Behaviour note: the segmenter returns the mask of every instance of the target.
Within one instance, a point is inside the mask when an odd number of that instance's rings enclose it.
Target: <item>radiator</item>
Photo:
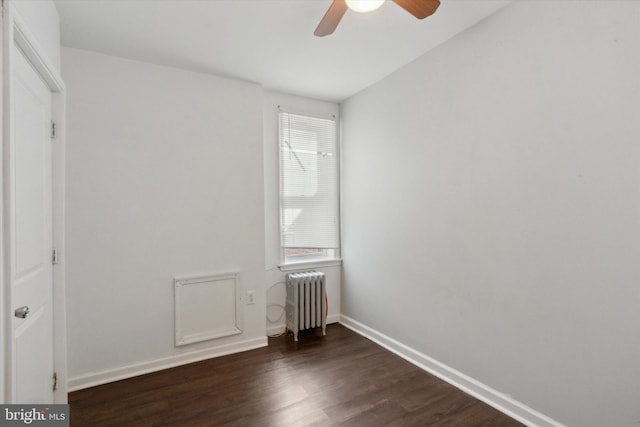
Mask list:
[[[322,327],[322,333],[326,336],[326,313],[327,309],[325,277],[324,273],[313,271],[308,272],[290,273],[286,277],[287,303],[286,301],[287,324],[288,330],[293,332],[294,340],[298,341],[298,331],[319,327]]]

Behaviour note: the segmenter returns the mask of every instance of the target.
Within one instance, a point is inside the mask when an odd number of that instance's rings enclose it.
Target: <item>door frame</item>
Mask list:
[[[11,202],[8,196],[12,182],[8,172],[14,133],[12,124],[14,115],[12,86],[14,57],[22,52],[41,77],[52,93],[52,118],[56,125],[56,138],[52,142],[52,185],[53,245],[58,252],[57,262],[53,267],[53,342],[54,370],[57,375],[57,388],[54,394],[54,403],[67,403],[67,342],[66,338],[65,255],[65,100],[66,90],[62,79],[37,40],[13,6],[13,0],[3,0],[2,5],[3,12],[1,36],[2,50],[2,126],[2,150],[0,154],[0,174],[2,186],[2,207],[0,217],[3,254],[0,264],[0,280],[3,304],[0,304],[0,342],[1,350],[0,363],[2,382],[0,389],[0,402],[14,403],[13,365],[11,347],[12,343],[11,314],[11,290],[12,280],[9,227],[11,219]]]

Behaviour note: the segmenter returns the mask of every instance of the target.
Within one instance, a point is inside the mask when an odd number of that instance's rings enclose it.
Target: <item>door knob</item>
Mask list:
[[[16,309],[15,309],[14,313],[15,317],[21,318],[23,319],[27,317],[30,311],[28,306],[23,306]]]

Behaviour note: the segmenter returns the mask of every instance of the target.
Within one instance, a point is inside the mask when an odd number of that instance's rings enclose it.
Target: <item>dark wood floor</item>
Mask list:
[[[71,393],[69,397],[72,427],[125,426],[312,426],[522,426],[518,422],[425,372],[348,329],[336,324],[328,326],[326,337],[315,331],[302,332],[298,344],[290,337],[271,338],[266,348],[213,359]]]

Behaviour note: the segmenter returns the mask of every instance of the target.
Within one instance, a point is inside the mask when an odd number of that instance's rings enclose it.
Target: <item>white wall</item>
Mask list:
[[[264,92],[263,109],[264,114],[263,123],[264,158],[265,224],[265,248],[267,284],[267,328],[270,334],[275,334],[284,330],[286,319],[284,312],[284,307],[286,300],[286,289],[284,283],[286,273],[277,268],[281,264],[279,202],[279,152],[278,129],[278,114],[280,110],[288,112],[324,117],[334,117],[339,120],[339,104],[273,92]],[[308,270],[312,269],[324,272],[326,276],[329,309],[328,322],[337,322],[340,314],[340,303],[341,269],[340,265],[330,266],[323,266],[310,264],[300,268]]]
[[[60,72],[60,31],[59,18],[55,4],[52,0],[15,0],[11,2],[13,7],[19,18],[24,22],[46,56],[55,70]]]
[[[8,372],[5,363],[5,355],[7,346],[6,337],[9,335],[5,329],[5,312],[10,309],[7,303],[7,299],[8,291],[5,286],[5,269],[4,265],[5,259],[4,255],[0,257],[0,294],[2,297],[2,302],[0,302],[0,403],[6,403],[5,390],[7,385],[5,379]],[[4,17],[0,20],[0,55],[3,59],[0,69],[0,81],[3,82],[5,73],[4,68]],[[0,121],[0,133],[4,142],[4,119],[5,115],[4,104],[4,83],[0,86],[0,117],[3,117]],[[0,186],[4,189],[4,146],[0,153]],[[0,223],[4,225],[4,196],[0,206]],[[4,248],[4,227],[0,227],[0,240]],[[0,2],[0,9],[4,8]]]
[[[68,87],[67,230],[69,353],[71,389],[191,360],[266,344],[265,327],[264,216],[262,122],[262,89],[254,84],[65,48],[63,52],[63,74]],[[244,333],[184,347],[174,348],[173,277],[230,271],[239,271],[241,293],[255,289],[255,305],[244,306]]]
[[[625,1],[573,2],[517,2],[352,98],[343,104],[343,269],[342,313],[505,394],[560,422],[575,426],[637,426],[640,421],[640,284],[640,144],[640,2]]]

